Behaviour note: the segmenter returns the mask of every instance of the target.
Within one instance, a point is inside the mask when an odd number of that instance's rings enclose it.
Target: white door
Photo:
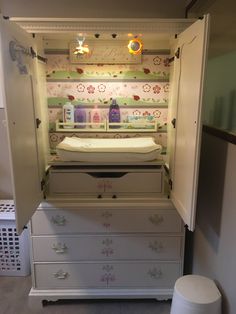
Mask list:
[[[0,67],[4,86],[3,91],[3,103],[6,110],[9,143],[13,190],[16,212],[16,223],[18,233],[21,233],[22,229],[28,222],[41,200],[42,196],[39,173],[35,118],[34,109],[34,101],[32,83],[33,74],[32,65],[35,62],[30,54],[30,48],[32,46],[32,37],[13,23],[6,21],[0,15],[1,37],[0,46],[1,50]]]
[[[176,50],[179,48],[179,59],[175,57],[174,65],[175,79],[177,79],[175,86],[174,97],[176,104],[176,110],[171,110],[176,115],[169,118],[176,119],[175,132],[171,132],[174,137],[171,142],[174,143],[170,158],[170,176],[172,183],[171,198],[174,204],[185,223],[187,224],[189,229],[193,231],[195,226],[195,218],[197,191],[198,175],[200,149],[201,123],[201,114],[202,98],[204,78],[204,72],[208,39],[209,17],[205,16],[202,20],[198,20],[178,36]]]

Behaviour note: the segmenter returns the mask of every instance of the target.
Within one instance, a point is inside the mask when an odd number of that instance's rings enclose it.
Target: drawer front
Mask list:
[[[49,190],[52,195],[85,195],[96,196],[99,194],[115,194],[118,196],[127,195],[131,196],[136,195],[148,196],[162,193],[163,188],[162,171],[152,172],[88,172],[90,173],[82,172],[51,171],[49,181]]]
[[[86,173],[80,172],[82,173],[74,172],[50,172],[49,185],[49,190],[51,194],[69,194],[88,195],[92,195],[96,196],[104,192],[104,182],[103,178],[98,178]]]
[[[33,257],[34,261],[39,262],[68,261],[97,260],[156,260],[177,260],[181,258],[181,243],[182,238],[178,237],[138,236],[103,236],[70,236],[32,237],[33,249]]]
[[[105,187],[105,192],[110,193],[116,194],[119,196],[126,194],[132,195],[143,194],[154,194],[162,192],[162,172],[151,172],[149,173],[124,173],[121,177],[115,178],[108,178],[104,179]]]
[[[65,264],[61,263],[55,264],[35,264],[34,267],[36,283],[36,288],[41,289],[66,289],[89,288],[164,288],[173,288],[176,280],[181,274],[181,264],[177,263],[143,263],[141,262],[131,263],[126,262],[127,263],[75,263]]]
[[[31,227],[32,234],[38,235],[84,233],[133,233],[146,232],[150,233],[165,232],[182,232],[182,225],[180,217],[175,210],[167,209],[163,210],[147,209],[99,209],[65,209],[37,210],[33,217]]]

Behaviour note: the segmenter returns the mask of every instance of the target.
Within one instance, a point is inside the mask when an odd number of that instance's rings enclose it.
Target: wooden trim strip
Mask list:
[[[232,133],[232,132],[216,128],[212,126],[207,125],[203,125],[203,131],[207,133],[217,137],[235,145],[236,145],[236,134]]]

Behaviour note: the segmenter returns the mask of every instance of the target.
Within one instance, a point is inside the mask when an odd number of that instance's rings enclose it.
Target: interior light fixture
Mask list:
[[[85,37],[79,37],[77,38],[78,46],[76,46],[74,52],[73,50],[73,54],[78,55],[86,54],[90,52],[89,51],[88,45],[84,45]]]
[[[142,51],[143,45],[140,39],[137,38],[133,38],[135,39],[130,40],[128,45],[129,53],[132,54],[136,55],[141,53]]]

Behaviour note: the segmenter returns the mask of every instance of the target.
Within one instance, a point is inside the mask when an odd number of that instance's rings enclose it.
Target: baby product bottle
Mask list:
[[[82,107],[82,106],[78,106],[75,108],[74,115],[74,122],[79,123],[85,123],[86,121],[86,112],[85,108]],[[74,127],[79,128],[84,128],[87,126],[83,125],[77,125]]]
[[[119,106],[116,101],[116,99],[112,99],[112,104],[110,105],[109,112],[109,122],[112,123],[119,123],[120,121],[120,110]],[[111,124],[110,128],[119,128],[119,126],[112,126]]]
[[[63,122],[65,123],[69,122],[74,123],[74,107],[70,102],[66,102],[66,103],[63,107]],[[72,125],[64,125],[64,128],[74,128],[74,126]]]
[[[91,114],[91,122],[94,123],[100,123],[101,121],[101,113],[99,109],[97,107],[96,105],[94,109],[92,109]],[[99,126],[96,125],[92,126],[92,128],[99,128],[97,127]]]

